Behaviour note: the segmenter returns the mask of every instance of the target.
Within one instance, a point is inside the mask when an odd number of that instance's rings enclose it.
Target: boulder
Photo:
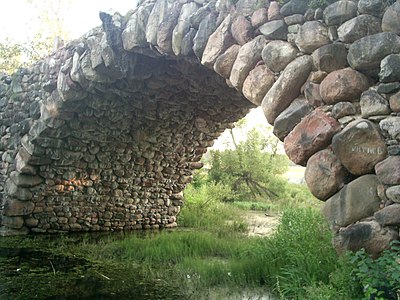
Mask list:
[[[368,35],[372,35],[381,32],[381,21],[379,18],[369,15],[360,15],[342,24],[337,30],[339,40],[345,43],[351,43]]]
[[[376,91],[379,93],[383,94],[387,94],[394,93],[400,90],[400,82],[391,82],[387,83],[379,83],[376,87]]]
[[[148,19],[146,26],[146,38],[147,42],[153,45],[157,45],[157,36],[158,28],[165,16],[168,12],[168,1],[166,0],[160,0],[155,3],[149,16]]]
[[[31,214],[33,211],[35,206],[32,202],[28,201],[10,200],[9,198],[9,200],[5,202],[3,214],[6,216],[22,216]]]
[[[275,20],[268,22],[263,25],[259,27],[259,31],[268,39],[275,40],[286,40],[287,38],[288,29],[286,23],[282,20]]]
[[[232,37],[236,40],[239,45],[243,45],[252,40],[253,36],[253,31],[252,26],[248,20],[243,16],[239,15],[233,22],[231,27],[231,31]]]
[[[20,229],[22,228],[24,224],[24,220],[22,216],[3,216],[2,219],[2,225],[13,229]]]
[[[329,145],[334,134],[340,131],[340,124],[334,119],[326,114],[321,110],[317,109],[302,119],[284,140],[284,148],[286,153],[291,160],[297,164],[304,166],[309,158],[315,153],[323,149]]]
[[[333,3],[326,7],[323,13],[323,18],[326,24],[330,26],[335,26],[339,25],[352,18],[356,17],[357,13],[357,6],[355,2],[349,1],[344,0],[342,1],[338,1]]]
[[[400,204],[395,204],[385,207],[374,214],[374,217],[377,222],[383,226],[388,225],[399,225],[400,223]]]
[[[273,124],[277,116],[290,105],[293,100],[299,96],[301,87],[307,79],[312,69],[312,57],[305,55],[300,57],[299,57],[290,63],[285,69],[269,91],[265,96],[262,103],[262,107],[265,115],[269,123]]]
[[[361,119],[354,121],[349,124],[340,132],[333,137],[332,144],[334,153],[338,156],[343,165],[354,175],[361,175],[373,172],[375,165],[386,158],[387,154],[387,150],[385,141],[381,135],[379,129],[370,121]]]
[[[217,73],[224,78],[229,78],[230,76],[233,65],[236,59],[240,49],[240,45],[235,44],[230,47],[222,54],[217,58],[214,67],[215,72]]]
[[[143,5],[139,7],[137,11],[130,17],[126,25],[126,27],[122,34],[123,45],[125,50],[130,51],[137,47],[141,47],[146,46],[147,41],[146,34],[146,28],[148,19],[153,7],[153,4],[146,4],[148,5]]]
[[[183,4],[178,2],[174,2],[169,8],[168,6],[168,12],[164,16],[164,18],[160,24],[157,31],[157,47],[158,51],[162,53],[169,54],[173,53],[172,48],[172,34],[174,29],[177,24],[181,9]]]
[[[349,102],[339,102],[334,105],[332,109],[331,116],[335,118],[335,119],[339,119],[346,116],[355,115],[357,112],[357,110],[353,103]]]
[[[274,72],[279,72],[285,69],[286,66],[296,58],[298,51],[294,46],[287,42],[278,40],[279,41],[272,41],[267,44],[264,48],[262,52],[262,58],[270,70]]]
[[[43,182],[43,178],[39,176],[23,174],[13,171],[14,172],[11,172],[10,178],[18,187],[27,188],[36,186],[42,183]]]
[[[325,103],[330,104],[334,104],[343,101],[357,101],[362,93],[369,88],[369,81],[367,77],[361,73],[350,68],[343,69],[331,72],[321,83],[320,88],[320,92],[321,96]]]
[[[386,194],[387,198],[392,201],[398,203],[400,203],[400,185],[396,185],[398,186],[392,186],[388,188],[387,187]]]
[[[282,141],[304,117],[313,111],[313,108],[304,97],[299,97],[292,102],[275,120],[273,126],[273,131],[274,135],[278,137]]]
[[[177,25],[175,27],[172,34],[172,48],[174,55],[178,56],[182,54],[182,43],[184,38],[191,29],[190,16],[198,10],[197,4],[193,2],[187,3],[183,5],[179,16]]]
[[[31,200],[33,196],[32,192],[27,188],[22,188],[17,186],[12,180],[8,179],[6,182],[5,187],[6,194],[13,198],[24,201]]]
[[[400,81],[400,54],[392,54],[387,56],[381,61],[380,66],[380,71],[379,76],[380,82],[391,82]]]
[[[397,0],[384,0],[386,1],[378,0],[359,0],[358,5],[358,9],[361,14],[367,14],[372,15],[378,17],[382,17],[384,13],[388,6],[389,6]]]
[[[304,174],[306,183],[311,193],[317,198],[321,200],[326,200],[344,186],[347,176],[347,172],[337,157],[330,148],[320,151],[311,156],[307,163],[306,169]]]
[[[207,67],[212,68],[217,58],[229,48],[234,42],[230,32],[231,22],[231,18],[229,14],[209,38],[203,53],[201,63]]]
[[[328,28],[320,22],[316,21],[308,21],[303,24],[298,31],[297,36],[295,42],[297,46],[303,53],[310,54],[317,49],[327,44],[331,43],[328,32]]]
[[[284,4],[283,4],[280,10],[280,14],[284,16],[288,16],[296,14],[304,14],[308,9],[309,8],[307,0],[291,0]]]
[[[386,119],[382,120],[379,124],[380,127],[383,133],[388,137],[392,139],[399,139],[400,137],[400,117],[387,117]]]
[[[377,174],[379,180],[382,184],[391,185],[400,185],[400,156],[389,156],[384,160],[376,164],[375,168],[376,176]]]
[[[392,32],[397,34],[400,35],[400,21],[399,23],[400,17],[400,2],[397,1],[387,9],[383,16],[382,23],[382,29],[383,31]]]
[[[342,69],[348,66],[347,59],[347,50],[344,44],[340,43],[336,43],[334,44],[329,44],[321,47],[314,51],[312,54],[314,65],[318,70],[323,71],[328,73],[332,72],[336,70]]]
[[[325,217],[332,228],[343,227],[350,225],[350,224],[372,215],[379,210],[381,201],[377,194],[377,187],[379,182],[376,176],[371,174],[372,175],[365,175],[358,178],[346,185],[337,193],[326,201],[322,208],[322,212]]]
[[[388,32],[384,32],[367,36],[356,41],[350,45],[347,59],[351,67],[357,70],[372,70],[379,69],[380,65],[382,59],[391,54],[400,54],[400,37],[394,33]]]
[[[251,25],[256,28],[264,24],[268,21],[268,10],[265,8],[260,8],[254,12],[251,18]]]
[[[253,14],[253,12],[260,8],[265,6],[269,1],[266,2],[265,0],[240,0],[235,3],[236,11],[236,12],[244,16],[249,16]]]
[[[343,254],[347,251],[357,251],[363,248],[367,251],[366,252],[376,258],[383,251],[388,248],[391,241],[398,239],[398,233],[393,229],[388,227],[382,228],[380,224],[375,221],[368,221],[354,224],[345,228],[341,228],[334,238],[333,243],[334,247],[338,253]]]
[[[237,90],[241,91],[243,86],[244,81],[250,72],[261,59],[261,53],[263,49],[267,42],[264,36],[260,35],[255,38],[251,41],[242,46],[239,51],[236,59],[233,65],[229,79],[231,83]]]
[[[305,21],[304,16],[301,14],[293,14],[295,15],[291,15],[284,18],[285,23],[290,27],[292,25],[303,24]]]
[[[193,50],[196,56],[200,59],[202,58],[203,52],[205,48],[209,38],[211,34],[215,31],[216,27],[217,15],[213,13],[210,13],[200,22],[198,30],[193,40]]]
[[[263,99],[266,94],[271,88],[275,82],[275,78],[274,74],[267,66],[262,64],[257,66],[252,70],[249,73],[243,84],[243,89],[242,91],[244,96],[251,102],[259,106],[260,106]]]
[[[371,116],[382,115],[386,115],[390,113],[390,110],[388,101],[380,95],[380,94],[373,90],[368,90],[364,92],[363,92],[360,99],[361,113],[363,118],[367,118]]]
[[[283,17],[280,13],[280,6],[278,2],[274,1],[272,1],[268,9],[268,19],[269,21],[282,19]]]

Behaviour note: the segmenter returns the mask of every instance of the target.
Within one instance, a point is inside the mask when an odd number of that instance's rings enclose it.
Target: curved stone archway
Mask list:
[[[387,1],[380,6],[370,6],[368,1],[335,1],[326,7],[314,9],[308,7],[308,1],[291,0],[283,5],[265,0],[213,1],[184,1],[152,0],[143,2],[126,16],[99,14],[103,24],[28,69],[19,70],[12,78],[4,76],[0,88],[2,175],[3,186],[0,215],[3,235],[34,232],[87,231],[167,227],[176,226],[176,218],[183,200],[181,192],[191,179],[192,170],[201,167],[200,158],[216,137],[247,113],[250,108],[261,105],[268,122],[274,126],[274,134],[283,140],[289,159],[306,167],[306,181],[312,193],[325,202],[323,212],[336,233],[335,244],[338,249],[356,249],[363,246],[376,254],[399,235],[400,213],[399,203],[400,165],[399,147],[400,55],[399,1]]]

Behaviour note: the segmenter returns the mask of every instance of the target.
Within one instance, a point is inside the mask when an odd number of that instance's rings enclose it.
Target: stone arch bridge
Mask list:
[[[183,200],[181,192],[190,181],[193,170],[203,167],[199,160],[216,138],[253,107],[261,105],[268,122],[274,125],[274,132],[284,143],[287,155],[295,163],[306,166],[306,181],[312,193],[325,202],[323,212],[336,233],[334,243],[339,250],[366,247],[369,252],[380,252],[391,240],[398,239],[400,220],[400,2],[393,0],[328,1],[324,7],[310,8],[307,0],[289,0],[283,4],[266,0],[178,0],[145,0],[125,16],[100,13],[103,24],[26,69],[21,69],[12,76],[2,76],[0,86],[0,131],[1,175],[0,222],[2,235],[71,231],[90,231],[174,227]]]

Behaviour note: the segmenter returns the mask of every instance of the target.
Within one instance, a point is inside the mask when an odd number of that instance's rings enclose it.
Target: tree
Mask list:
[[[287,170],[288,164],[288,159],[283,155],[277,154],[278,145],[279,141],[270,134],[264,134],[269,131],[264,127],[264,132],[254,128],[249,131],[245,140],[237,143],[234,129],[229,131],[234,145],[233,149],[219,150],[211,150],[209,162],[210,168],[208,175],[210,181],[225,184],[237,194],[239,199],[244,200],[244,199],[261,197],[273,198],[278,197],[280,192],[286,183],[284,179],[279,176]],[[244,124],[239,123],[239,127]]]

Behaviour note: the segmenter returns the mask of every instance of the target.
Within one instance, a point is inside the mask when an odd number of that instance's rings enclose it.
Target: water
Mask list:
[[[256,300],[272,300],[273,298],[261,290],[252,290],[240,289],[236,291],[226,288],[215,288],[198,291],[188,291],[177,279],[169,281],[157,277],[157,270],[145,270],[137,265],[126,266],[121,263],[88,261],[83,253],[71,253],[70,249],[71,244],[82,243],[96,243],[105,238],[110,239],[123,239],[127,235],[115,233],[106,235],[102,234],[57,236],[51,235],[20,237],[0,238],[0,300],[51,299],[94,299],[98,300],[107,299],[196,299],[215,300],[219,299]],[[141,233],[130,233],[139,235]]]
[[[0,299],[4,300],[33,299],[162,299],[183,299],[186,297],[176,288],[156,278],[151,280],[137,267],[132,266],[126,274],[126,266],[120,268],[116,265],[105,266],[70,254],[55,253],[49,249],[60,237],[43,237],[43,244],[35,247],[17,247],[18,239],[0,238]],[[51,239],[51,244],[46,245],[46,239]]]

